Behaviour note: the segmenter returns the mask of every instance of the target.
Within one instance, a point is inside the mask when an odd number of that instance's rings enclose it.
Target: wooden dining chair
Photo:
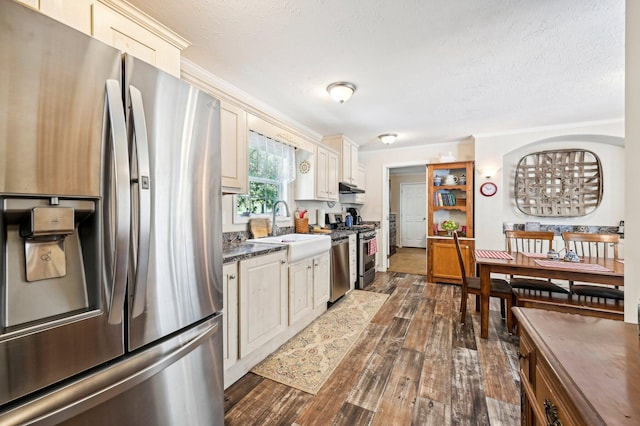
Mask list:
[[[529,231],[505,230],[506,246],[506,250],[509,252],[534,253],[542,255],[553,249],[554,236],[554,232],[550,231]],[[569,290],[550,280],[523,276],[511,276],[509,282],[512,288],[525,289],[530,291],[568,294]]]
[[[620,239],[619,234],[603,234],[576,232],[564,232],[562,235],[565,245],[566,250],[574,250],[581,257],[588,257],[610,259],[618,260],[618,247]],[[581,284],[577,285],[570,281],[570,291],[572,295],[587,297],[612,299],[617,300],[624,300],[624,291],[616,287],[603,284]]]
[[[464,261],[459,241],[457,232],[453,231],[453,235],[460,267],[462,292],[460,309],[461,315],[461,323],[465,324],[466,316],[467,299],[469,294],[473,294],[479,296],[481,292],[481,281],[479,277],[467,276],[465,269]],[[496,279],[492,278],[490,286],[490,297],[501,298],[501,312],[504,320],[506,316],[507,327],[510,334],[513,330],[513,318],[512,309],[514,297],[511,287],[507,281],[502,279]]]

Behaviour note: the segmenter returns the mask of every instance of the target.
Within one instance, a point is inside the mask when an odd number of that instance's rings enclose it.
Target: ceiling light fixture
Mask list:
[[[382,143],[386,144],[390,144],[394,143],[398,135],[395,133],[386,133],[378,136]]]
[[[327,87],[327,91],[336,102],[343,103],[346,101],[352,96],[356,89],[356,87],[353,83],[345,82],[336,82],[331,84]]]

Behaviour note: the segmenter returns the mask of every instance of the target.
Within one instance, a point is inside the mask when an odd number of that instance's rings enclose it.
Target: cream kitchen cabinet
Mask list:
[[[311,258],[302,260],[294,263],[289,266],[289,326],[306,318],[308,323],[312,319],[310,315],[314,309],[327,302],[330,297],[330,261],[329,252]]]
[[[313,308],[315,309],[328,302],[330,298],[330,252],[329,252],[313,257],[313,271],[314,275],[313,286]]]
[[[339,181],[341,181],[356,185],[358,180],[358,146],[353,142],[342,135],[334,135],[332,136],[327,136],[322,139],[322,143],[341,153],[341,157],[339,163],[339,167],[340,173],[338,177]]]
[[[91,15],[92,5],[95,0],[76,0],[70,1],[66,0],[18,0],[18,2],[29,6],[34,9],[38,10],[42,13],[62,23],[92,36],[91,27]]]
[[[339,162],[338,155],[331,151],[318,146],[317,153],[318,164],[317,171],[318,175],[317,182],[317,191],[318,199],[321,199],[331,201],[338,201],[338,172]]]
[[[297,176],[295,183],[295,189],[294,200],[301,200],[338,201],[338,171],[339,161],[337,153],[325,147],[319,145],[313,147],[312,151],[302,150],[296,150]]]
[[[350,290],[355,289],[355,284],[358,279],[358,272],[357,268],[358,256],[357,249],[358,251],[357,242],[357,234],[349,234],[349,264],[350,286]]]
[[[180,79],[180,62],[181,50],[189,45],[187,41],[148,16],[142,13],[125,3],[110,0],[108,6],[100,2],[94,1],[92,5],[92,28],[94,37],[114,47],[132,55],[173,75]]]
[[[15,0],[19,3],[20,3],[24,4],[34,9],[38,10],[39,5],[39,1],[37,0]]]
[[[222,180],[222,190],[223,194],[235,193],[238,194],[248,193],[248,142],[247,113],[242,109],[226,102],[221,102],[220,116],[221,120],[221,152],[222,164],[221,168]]]
[[[238,266],[237,262],[227,264],[223,265],[223,302],[224,306],[223,319],[223,358],[224,368],[226,369],[235,364],[238,358]]]
[[[288,329],[288,295],[287,254],[286,250],[266,255],[254,257],[240,262],[239,267],[240,276],[239,307],[239,355],[242,359],[272,339]]]
[[[173,75],[180,78],[180,61],[181,51],[189,45],[187,41],[160,23],[129,4],[119,0],[38,0],[21,0],[21,2],[39,10],[44,14],[65,24],[94,37],[124,52],[128,53]]]

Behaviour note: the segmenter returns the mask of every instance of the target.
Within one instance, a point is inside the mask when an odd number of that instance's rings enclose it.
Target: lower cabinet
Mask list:
[[[224,387],[227,388],[325,311],[330,297],[330,251],[298,262],[288,264],[287,250],[258,256],[234,263],[223,265],[224,311],[223,315],[224,339]]]
[[[326,304],[330,298],[330,251],[314,257],[313,262],[314,279],[313,282],[313,309],[317,308],[321,305]]]
[[[327,253],[293,263],[289,267],[289,325],[293,324],[309,315],[316,308],[330,299],[330,260],[329,251]]]
[[[460,267],[453,238],[439,238],[429,237],[427,241],[427,281],[459,284],[461,279]],[[475,276],[475,271],[473,253],[475,242],[473,239],[460,239],[460,243],[467,276]]]
[[[238,266],[237,262],[227,264],[223,265],[223,302],[224,306],[223,319],[223,363],[225,370],[237,362],[238,354]]]
[[[246,356],[280,333],[286,330],[288,326],[288,302],[287,251],[282,251],[241,261],[240,260],[239,323],[239,354],[241,358]]]
[[[358,279],[358,272],[357,268],[358,256],[357,249],[358,251],[357,242],[357,234],[349,234],[349,262],[350,284],[350,290],[355,289],[356,283]]]

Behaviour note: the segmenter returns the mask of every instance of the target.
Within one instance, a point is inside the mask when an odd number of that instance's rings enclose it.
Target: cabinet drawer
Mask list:
[[[522,380],[525,380],[531,384],[535,386],[535,376],[531,372],[532,367],[535,367],[535,351],[534,346],[529,336],[523,331],[520,336],[520,340],[519,357]]]
[[[540,424],[548,425],[561,424],[564,426],[569,426],[578,425],[578,413],[572,409],[567,397],[560,387],[554,382],[550,373],[550,368],[543,359],[538,359],[535,368],[535,392],[536,400],[533,405]],[[556,419],[561,423],[553,423]]]

